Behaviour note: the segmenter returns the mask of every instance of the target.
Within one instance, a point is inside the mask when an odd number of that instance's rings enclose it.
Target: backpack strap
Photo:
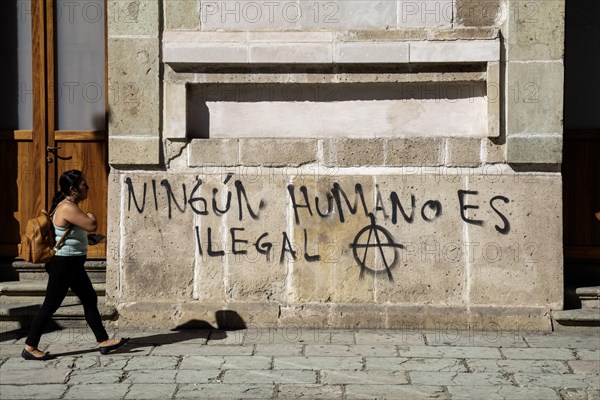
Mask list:
[[[67,230],[65,232],[59,241],[54,247],[53,250],[56,251],[62,247],[62,245],[66,239],[66,238],[70,232],[73,228],[73,224],[71,224]]]

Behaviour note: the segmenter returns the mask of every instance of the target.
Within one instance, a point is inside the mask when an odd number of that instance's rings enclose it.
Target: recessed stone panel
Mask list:
[[[562,306],[563,255],[561,246],[555,245],[562,242],[562,189],[560,174],[525,174],[503,175],[490,174],[470,178],[469,189],[472,193],[465,196],[466,204],[480,206],[476,209],[470,208],[467,212],[470,221],[467,234],[471,241],[474,254],[473,261],[470,265],[470,304],[495,305],[499,303],[510,305],[544,306],[555,309]],[[481,227],[476,221],[483,221]]]
[[[123,198],[123,212],[121,245],[121,283],[124,297],[142,300],[159,298],[175,300],[182,299],[191,299],[195,255],[195,246],[193,234],[193,215],[187,202],[189,192],[193,187],[193,176],[180,175],[122,174],[121,179]]]

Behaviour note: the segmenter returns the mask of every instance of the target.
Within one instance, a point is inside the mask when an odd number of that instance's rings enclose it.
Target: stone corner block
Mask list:
[[[523,164],[560,164],[562,161],[562,136],[555,135],[551,136],[545,136],[538,135],[534,136],[508,136],[506,144],[506,157],[508,163]]]
[[[317,141],[313,139],[240,139],[240,161],[243,165],[254,166],[266,166],[270,167],[283,166],[298,166],[316,161],[317,157]]]
[[[171,0],[163,2],[164,8],[164,19],[165,29],[170,30],[195,30],[199,28],[200,20],[200,7],[199,0]]]
[[[167,139],[181,139],[186,138],[186,129],[187,93],[186,86],[184,85],[165,84],[164,89],[164,109],[163,113],[164,127],[163,136]]]
[[[109,138],[109,164],[114,165],[160,165],[160,138],[157,136],[121,137],[113,137]]]
[[[410,54],[409,58],[411,63],[418,62],[488,62],[499,61],[500,57],[500,44],[499,40],[458,40],[456,41],[437,41],[415,42],[410,42]]]
[[[108,32],[108,36],[131,35],[158,36],[160,15],[159,10],[159,1],[123,0],[111,0],[108,5],[107,10]],[[172,3],[170,0],[166,3]]]
[[[508,6],[510,12],[506,26],[507,31],[503,33],[507,39],[507,59],[511,61],[546,60],[562,60],[564,55],[565,13],[565,0],[555,0],[551,1],[541,0],[510,0]]]

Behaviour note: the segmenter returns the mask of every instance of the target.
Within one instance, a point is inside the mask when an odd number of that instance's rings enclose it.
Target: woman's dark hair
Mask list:
[[[83,175],[82,171],[76,170],[70,170],[65,172],[60,176],[59,181],[59,191],[54,195],[51,209],[51,213],[57,206],[70,192],[70,188],[77,188],[81,182]]]

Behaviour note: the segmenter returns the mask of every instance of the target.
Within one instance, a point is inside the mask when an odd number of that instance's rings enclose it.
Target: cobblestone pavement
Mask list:
[[[27,361],[19,358],[24,340],[9,332],[0,336],[0,399],[229,399],[233,398],[248,399],[430,399],[600,399],[600,337],[597,330],[580,334],[442,330],[432,331],[399,330],[395,331],[379,330],[250,329],[237,331],[118,331],[118,335],[133,338],[125,347],[110,355],[100,356],[89,330],[78,328],[44,334],[40,348],[50,351],[56,358],[47,362]]]

